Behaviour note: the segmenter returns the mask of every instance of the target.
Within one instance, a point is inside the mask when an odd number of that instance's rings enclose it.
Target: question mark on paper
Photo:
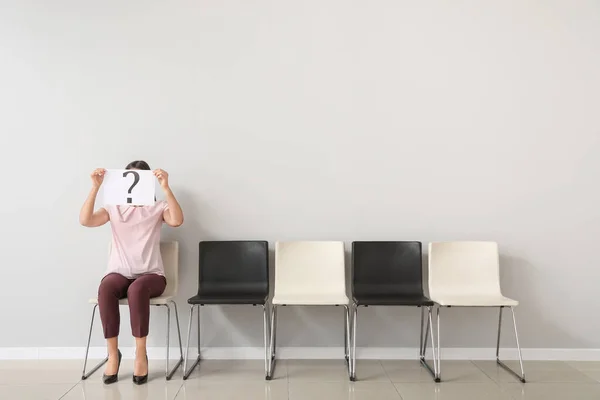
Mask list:
[[[140,179],[139,175],[136,171],[130,170],[123,172],[123,177],[127,177],[128,174],[133,174],[134,176],[134,181],[132,185],[130,187],[128,191],[128,194],[132,194],[131,193],[133,189],[138,183]],[[130,197],[127,198],[127,204],[132,203],[132,198]]]

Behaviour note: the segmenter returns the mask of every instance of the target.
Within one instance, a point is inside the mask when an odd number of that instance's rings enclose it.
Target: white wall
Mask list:
[[[250,1],[242,0],[90,2],[60,0],[0,2],[0,89],[2,264],[0,347],[84,347],[91,308],[86,299],[95,293],[105,266],[109,227],[92,230],[78,226],[78,212],[89,188],[89,172],[96,167],[118,168],[139,157],[170,172],[172,184],[186,215],[184,227],[163,234],[181,241],[181,305],[183,328],[187,326],[186,299],[196,291],[197,241],[205,239],[256,239],[421,240],[493,239],[501,243],[503,284],[506,294],[522,301],[517,313],[524,348],[600,348],[597,290],[600,274],[597,244],[600,237],[600,158],[600,3],[593,1],[425,1],[371,0]],[[342,346],[341,309],[288,309],[281,312],[281,346]],[[361,309],[358,346],[417,347],[418,312],[413,309]],[[204,339],[206,346],[262,346],[262,323],[260,309],[227,306],[206,311]],[[493,347],[496,313],[479,310],[450,310],[444,314],[442,345],[450,347]],[[162,314],[153,314],[150,345],[163,345]],[[123,312],[123,345],[130,345],[128,315]],[[103,344],[98,328],[93,345]]]

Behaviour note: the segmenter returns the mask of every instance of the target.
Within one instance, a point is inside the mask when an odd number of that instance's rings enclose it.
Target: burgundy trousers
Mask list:
[[[118,336],[120,325],[119,300],[127,297],[130,310],[130,319],[132,332],[133,336],[141,338],[147,336],[149,331],[150,298],[160,296],[166,288],[166,281],[165,277],[155,274],[142,275],[136,279],[129,279],[117,273],[111,273],[104,277],[100,284],[98,292],[98,302],[105,338],[110,338]]]

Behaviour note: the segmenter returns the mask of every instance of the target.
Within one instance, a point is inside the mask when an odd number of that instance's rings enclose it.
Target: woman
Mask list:
[[[136,344],[136,352],[133,381],[137,384],[147,383],[148,373],[148,362],[146,350],[146,343],[149,327],[150,298],[160,296],[166,287],[166,280],[160,250],[160,230],[163,222],[173,227],[179,227],[183,222],[182,210],[169,186],[167,172],[159,169],[153,171],[166,195],[166,201],[158,201],[152,206],[108,206],[94,211],[95,200],[106,171],[102,169],[95,169],[91,175],[92,189],[80,212],[80,222],[85,227],[99,227],[111,221],[112,243],[107,272],[100,284],[98,292],[98,301],[101,319],[108,349],[108,360],[103,377],[104,384],[116,383],[122,355],[118,348],[118,338],[120,322],[119,309],[119,299],[128,298],[132,331]],[[125,169],[142,170],[151,170],[145,161],[133,161]]]

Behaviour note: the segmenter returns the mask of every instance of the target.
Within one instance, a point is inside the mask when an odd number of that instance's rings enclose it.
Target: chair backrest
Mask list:
[[[294,295],[298,296],[305,295],[311,296],[318,295],[346,295],[344,248],[344,243],[340,241],[298,241],[294,242],[276,242],[275,283],[274,296],[285,295]]]
[[[406,295],[423,295],[422,268],[422,250],[420,242],[412,241],[385,241],[373,242],[357,241],[352,243],[352,294],[356,297],[374,295],[399,296]]]
[[[248,295],[267,296],[269,292],[268,241],[204,241],[199,243],[199,294],[226,295]]]
[[[179,254],[179,244],[176,240],[171,242],[160,242],[160,250],[164,268],[167,284],[162,296],[176,296],[178,291]]]
[[[497,243],[493,242],[440,242],[429,244],[429,258],[428,277],[430,298],[435,301],[437,297],[448,295],[458,296],[481,295],[501,295],[499,273],[499,256]]]

